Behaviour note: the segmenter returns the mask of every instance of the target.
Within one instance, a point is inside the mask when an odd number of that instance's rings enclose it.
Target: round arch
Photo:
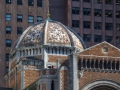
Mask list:
[[[97,90],[94,88],[96,88],[101,86],[102,88],[102,86],[106,88],[112,88],[112,90],[120,90],[120,84],[117,83],[113,81],[107,80],[97,80],[99,81],[95,81],[88,84],[84,86],[81,90]],[[102,89],[101,88],[101,90],[102,90]]]

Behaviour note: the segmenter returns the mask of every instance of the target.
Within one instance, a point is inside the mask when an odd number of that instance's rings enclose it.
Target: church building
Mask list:
[[[80,36],[73,30],[59,22],[52,20],[49,18],[44,21],[39,22],[32,25],[27,28],[16,42],[13,47],[10,54],[9,69],[9,73],[5,76],[6,82],[6,87],[13,88],[15,89],[13,90],[120,90],[120,49],[106,42],[102,42],[91,47],[87,48],[84,42]]]

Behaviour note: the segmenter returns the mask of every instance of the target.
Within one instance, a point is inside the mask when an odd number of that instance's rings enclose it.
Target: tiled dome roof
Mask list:
[[[26,47],[40,45],[52,45],[63,46],[63,45],[67,46],[71,46],[76,47],[83,50],[85,48],[85,44],[84,43],[80,37],[79,35],[78,35],[72,30],[65,26],[59,22],[51,20],[44,20],[46,21],[39,22],[35,24],[32,25],[25,30],[14,46],[13,49],[15,48]]]

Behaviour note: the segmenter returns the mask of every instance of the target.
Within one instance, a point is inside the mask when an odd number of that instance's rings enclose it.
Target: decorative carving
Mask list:
[[[44,24],[42,23],[38,25],[33,28],[32,29],[28,31],[27,35],[25,35],[24,39],[23,37],[22,45],[31,45],[29,46],[39,43],[41,43],[43,38],[42,39],[42,35],[43,31],[42,28]]]
[[[48,35],[47,33],[48,37],[47,36],[49,44],[51,41],[51,43],[55,43],[60,44],[58,43],[65,44],[70,44],[70,41],[66,31],[62,28],[64,27],[62,27],[58,24],[56,23],[52,23],[50,22],[48,29]]]
[[[102,49],[103,53],[108,53],[108,47],[103,47]]]

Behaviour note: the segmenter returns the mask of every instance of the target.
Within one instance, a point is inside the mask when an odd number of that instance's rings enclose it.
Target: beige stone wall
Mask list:
[[[120,74],[118,73],[114,73],[100,72],[91,72],[85,71],[83,74],[83,78],[82,76],[79,80],[79,90],[80,90],[87,84],[91,82],[96,80],[100,80],[104,79],[113,81],[119,83],[120,83]]]

